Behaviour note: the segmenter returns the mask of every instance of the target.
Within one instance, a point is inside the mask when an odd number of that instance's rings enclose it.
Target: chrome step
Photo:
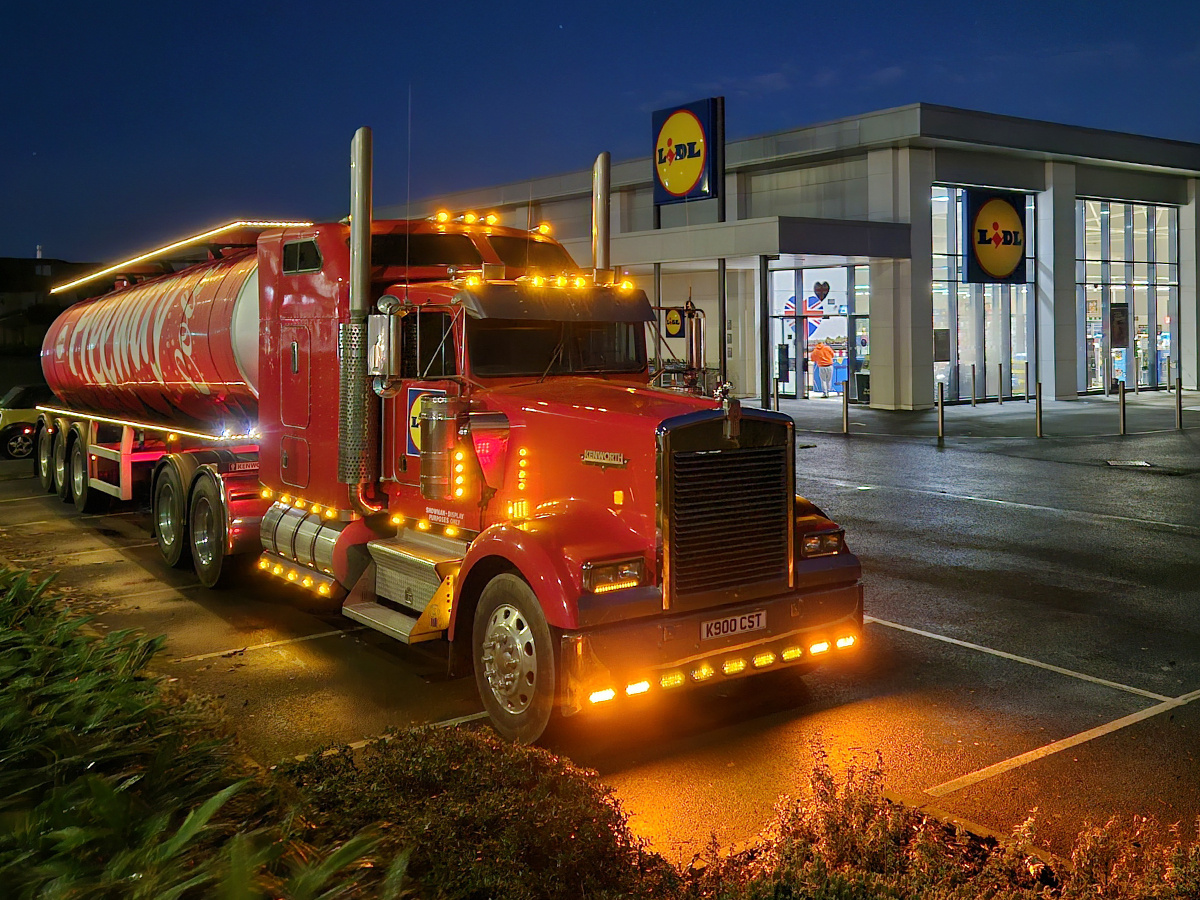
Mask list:
[[[394,538],[370,541],[367,546],[376,568],[374,589],[376,594],[420,613],[424,611],[445,577],[465,555],[466,542],[428,533],[405,529]]]
[[[409,615],[403,612],[372,601],[365,601],[353,604],[347,604],[342,607],[342,614],[367,626],[399,640],[404,643],[410,643],[410,636],[419,620],[417,616]]]

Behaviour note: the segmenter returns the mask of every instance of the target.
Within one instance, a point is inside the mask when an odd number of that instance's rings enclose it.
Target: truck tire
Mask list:
[[[152,511],[155,535],[161,554],[168,565],[178,568],[186,567],[189,562],[187,536],[187,507],[185,491],[176,468],[167,464],[160,471],[156,480],[152,500]]]
[[[475,615],[472,632],[475,676],[480,697],[495,729],[505,739],[520,743],[534,743],[545,732],[555,710],[557,675],[555,642],[536,597],[527,583],[516,575],[505,573],[496,576],[483,589]]]
[[[37,446],[36,473],[41,487],[45,493],[53,493],[55,489],[53,458],[53,435],[47,428],[41,428],[37,434]]]
[[[26,459],[33,455],[34,448],[34,439],[28,430],[33,427],[27,423],[19,423],[11,426],[0,433],[0,458],[16,459]]]
[[[71,445],[69,475],[71,483],[71,489],[76,509],[81,513],[92,513],[100,509],[103,503],[104,495],[90,486],[86,456],[83,442],[78,439]]]
[[[67,455],[67,443],[70,436],[68,432],[60,428],[54,433],[53,450],[53,463],[55,490],[60,499],[65,503],[72,501],[71,484],[68,469],[69,463]]]
[[[226,565],[226,515],[220,492],[210,477],[201,477],[196,483],[192,493],[188,523],[188,535],[193,566],[200,581],[205,587],[212,588],[220,585]]]

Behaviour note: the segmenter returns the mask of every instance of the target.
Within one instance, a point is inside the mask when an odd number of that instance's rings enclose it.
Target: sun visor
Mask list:
[[[490,282],[461,291],[455,298],[471,316],[478,318],[523,320],[629,322],[649,322],[655,319],[645,292],[640,290],[620,291],[614,288],[591,286],[580,288],[535,287],[531,285]]]

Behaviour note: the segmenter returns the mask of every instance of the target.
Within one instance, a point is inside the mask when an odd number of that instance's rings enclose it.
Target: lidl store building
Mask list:
[[[739,397],[799,397],[847,391],[851,400],[887,410],[932,407],[941,381],[947,402],[1019,397],[1038,381],[1046,398],[1066,399],[1117,389],[1161,390],[1180,377],[1185,388],[1197,388],[1200,321],[1200,145],[923,104],[917,104],[726,144],[723,222],[713,199],[662,206],[655,212],[652,157],[614,163],[611,170],[611,260],[665,309],[683,307],[689,299],[705,314],[708,380],[728,379]],[[414,202],[411,213],[423,216],[441,208],[496,211],[505,225],[547,221],[582,266],[591,263],[591,169]],[[976,283],[968,276],[964,253],[973,239],[964,209],[979,190],[1000,191],[1024,208],[1023,267],[1004,283]],[[835,350],[833,386],[822,385],[804,360],[818,341]],[[664,338],[656,357],[683,356],[683,338]],[[405,207],[391,207],[383,215],[405,215]]]

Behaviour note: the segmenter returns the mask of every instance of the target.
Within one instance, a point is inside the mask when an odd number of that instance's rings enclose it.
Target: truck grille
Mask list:
[[[789,541],[791,497],[788,446],[776,446],[672,453],[667,544],[669,589],[673,609],[694,608],[758,596],[788,587],[789,577]]]

